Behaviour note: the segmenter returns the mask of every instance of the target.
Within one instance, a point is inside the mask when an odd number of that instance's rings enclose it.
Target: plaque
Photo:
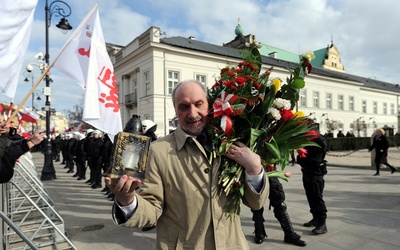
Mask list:
[[[124,175],[132,176],[139,179],[143,179],[146,165],[149,148],[151,142],[151,138],[143,135],[134,134],[125,132],[119,132],[114,138],[113,150],[112,154],[111,163],[111,170],[108,176],[113,179],[117,179]]]

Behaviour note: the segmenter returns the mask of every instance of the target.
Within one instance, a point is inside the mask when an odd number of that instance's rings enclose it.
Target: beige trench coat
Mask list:
[[[214,159],[212,165],[209,164],[208,154],[198,142],[185,133],[178,127],[176,131],[152,143],[150,150],[145,179],[141,192],[137,195],[138,203],[137,210],[130,219],[121,225],[127,227],[141,227],[157,225],[157,249],[205,249],[209,250],[216,249],[220,250],[227,249],[249,249],[248,245],[241,228],[240,215],[232,219],[227,219],[228,211],[222,209],[227,201],[227,197],[219,192],[218,181],[220,158]],[[252,209],[257,210],[262,207],[268,198],[269,184],[265,176],[261,192],[256,192],[250,184],[246,182],[243,202]],[[120,209],[113,205],[114,222],[118,223],[118,217],[121,217]]]

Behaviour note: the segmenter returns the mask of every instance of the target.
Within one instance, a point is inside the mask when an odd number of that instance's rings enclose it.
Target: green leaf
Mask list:
[[[262,61],[260,52],[257,48],[253,48],[251,51],[251,54],[255,57],[256,61],[257,64],[260,70],[261,70],[262,66]]]
[[[288,181],[288,179],[285,175],[284,172],[280,171],[270,171],[272,172],[267,172],[266,174],[268,178],[279,178],[283,180]]]
[[[255,128],[251,128],[250,137],[249,148],[253,148],[254,144],[259,136],[263,134],[264,133],[266,133],[262,130],[260,130]]]
[[[233,143],[233,142],[237,140],[233,139],[228,141],[227,140],[222,142],[220,146],[219,151],[218,150],[219,155],[221,155],[225,154]]]
[[[272,139],[270,141],[265,143],[265,146],[266,148],[274,157],[279,159],[280,157],[280,151],[279,147],[274,138],[270,138]]]
[[[296,88],[300,89],[305,87],[305,83],[304,79],[303,79],[299,77],[294,77],[294,78],[292,86]]]

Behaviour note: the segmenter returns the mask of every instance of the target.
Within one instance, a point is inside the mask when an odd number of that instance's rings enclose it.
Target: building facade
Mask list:
[[[270,77],[279,77],[284,81],[290,74],[288,70],[297,67],[299,55],[295,56],[275,48],[256,42],[253,35],[243,36],[242,32],[236,32],[236,38],[230,42],[221,46],[198,41],[191,37],[169,37],[161,38],[163,32],[157,27],[151,27],[124,47],[111,44],[106,44],[113,64],[119,93],[122,121],[124,125],[133,114],[140,115],[142,120],[147,119],[153,120],[157,125],[157,136],[164,136],[174,129],[173,119],[175,115],[171,97],[172,90],[178,82],[189,79],[197,79],[208,87],[212,86],[221,69],[230,63],[236,64],[242,60],[242,56],[237,48],[244,49],[249,46],[257,46],[263,55],[263,67],[267,68],[273,67]],[[377,127],[382,127],[391,133],[397,133],[399,129],[400,85],[383,82],[373,79],[347,74],[340,60],[340,53],[333,43],[326,48],[315,51],[317,58],[324,57],[314,67],[312,73],[306,77],[306,87],[301,90],[297,109],[303,111],[318,123],[322,134],[331,133],[335,136],[340,131],[358,136],[370,136]]]

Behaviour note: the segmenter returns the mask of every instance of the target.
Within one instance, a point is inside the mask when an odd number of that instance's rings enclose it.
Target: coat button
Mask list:
[[[210,170],[211,169],[207,168],[203,171],[207,174],[208,174]]]

